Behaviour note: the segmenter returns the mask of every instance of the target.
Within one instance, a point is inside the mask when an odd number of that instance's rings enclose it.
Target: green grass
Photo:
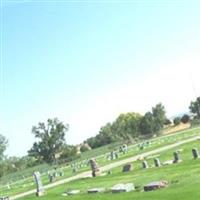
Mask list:
[[[180,132],[176,134],[165,136],[160,137],[149,140],[151,143],[150,145],[146,146],[143,150],[139,150],[138,145],[138,144],[130,146],[129,147],[129,151],[127,154],[123,155],[121,154],[119,159],[117,161],[145,152],[164,146],[168,144],[171,144],[176,142],[199,134],[200,128],[194,128],[196,129],[191,129],[184,131]],[[35,187],[32,176],[25,180],[23,180],[23,179],[11,185],[11,189],[9,190],[7,189],[5,185],[0,186],[0,193],[4,195],[12,195],[16,194],[36,188]],[[116,162],[116,160],[110,161],[107,160],[105,154],[101,155],[101,154],[106,152],[111,151],[111,145],[108,146],[108,147],[103,150],[101,148],[97,150],[91,151],[89,152],[91,153],[87,153],[85,157],[89,156],[93,157],[98,153],[97,161],[100,166],[103,166],[110,163],[115,162]],[[64,168],[65,175],[62,177],[58,178],[58,180],[63,179],[84,171],[89,170],[89,167],[85,167],[78,169],[78,172],[74,174],[72,173],[72,169],[69,167],[65,167],[67,168]],[[48,184],[49,182],[46,172],[42,176],[42,180],[44,185]],[[113,145],[112,147],[113,149],[117,146]],[[25,174],[22,171],[21,174]]]
[[[172,159],[172,155],[174,151],[180,149],[184,149],[181,153],[182,162],[178,164],[169,165],[158,168],[153,167],[145,170],[141,168],[141,162],[137,161],[133,163],[134,169],[130,172],[125,173],[121,172],[122,167],[118,167],[112,170],[113,173],[110,175],[100,177],[92,178],[87,178],[74,181],[48,190],[46,196],[39,198],[42,200],[47,200],[54,199],[61,200],[65,199],[78,200],[86,199],[109,200],[115,198],[115,200],[128,199],[126,200],[136,199],[169,200],[188,200],[196,200],[200,198],[199,188],[200,182],[200,159],[195,161],[192,157],[191,149],[194,147],[198,147],[200,150],[200,141],[196,141],[191,143],[183,145],[178,148],[176,148],[161,153],[159,157],[161,161]],[[119,194],[111,194],[109,191],[103,194],[86,194],[87,189],[95,187],[104,187],[108,189],[115,184],[120,183],[126,183],[131,182],[140,188],[143,188],[143,185],[155,180],[166,180],[169,182],[169,186],[163,189],[151,192],[144,192],[141,190],[127,193]],[[77,189],[81,190],[81,194],[73,196],[67,197],[62,197],[61,194],[70,189]],[[20,199],[25,200],[31,200],[37,198],[33,195]],[[153,165],[153,160],[149,159],[148,161],[150,165]]]

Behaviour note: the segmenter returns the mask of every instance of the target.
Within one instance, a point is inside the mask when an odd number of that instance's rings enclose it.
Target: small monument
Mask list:
[[[131,163],[127,163],[129,164],[124,165],[122,171],[123,172],[127,172],[131,171],[132,167]]]
[[[148,164],[146,160],[145,159],[142,163],[142,168],[144,169],[148,169],[149,168]]]
[[[199,152],[197,148],[193,148],[192,150],[193,158],[195,159],[199,158]]]
[[[36,196],[39,196],[37,197],[42,196],[46,193],[45,192],[41,179],[40,173],[38,172],[34,172],[33,174],[34,176],[37,188]]]
[[[164,180],[160,181],[158,181],[152,182],[144,186],[144,191],[150,191],[162,188],[166,187],[168,184],[168,182]]]
[[[178,152],[176,150],[173,154],[174,158],[173,163],[177,163],[181,162],[181,160]]]
[[[105,191],[105,188],[92,188],[87,190],[88,194],[101,193]]]
[[[81,190],[70,190],[68,191],[64,194],[71,195],[75,195],[81,192],[79,191]]]
[[[154,161],[155,167],[161,167],[161,164],[159,158],[154,158]]]
[[[92,172],[92,176],[95,177],[100,174],[100,170],[95,159],[92,159],[88,162],[90,162],[90,164]]]
[[[114,185],[111,189],[112,193],[118,193],[125,192],[129,192],[133,190],[135,190],[134,184],[132,183],[129,183],[125,184],[120,184]]]

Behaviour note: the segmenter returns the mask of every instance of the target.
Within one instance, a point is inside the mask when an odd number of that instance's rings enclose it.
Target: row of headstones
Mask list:
[[[124,183],[120,183],[115,185],[111,188],[106,190],[105,188],[92,188],[87,190],[88,195],[89,194],[100,193],[107,191],[111,191],[112,193],[116,193],[129,192],[135,190],[136,188],[133,183],[129,183],[123,184]],[[168,185],[168,181],[164,180],[160,180],[162,181],[155,181],[143,186],[144,191],[150,191],[158,189],[164,188]],[[74,195],[80,193],[80,190],[71,190],[69,191],[64,193],[63,196]]]
[[[108,154],[107,154],[106,158],[108,159],[106,160],[114,160],[119,158],[119,155],[120,153],[125,154],[128,152],[128,146],[125,144],[122,145],[118,147],[120,148],[118,150],[114,150],[112,151]]]
[[[173,163],[179,163],[181,161],[180,156],[180,155],[176,150],[173,154],[174,158],[172,162]],[[193,148],[192,151],[193,158],[196,159],[200,157],[199,154],[199,152],[197,148]],[[132,166],[129,162],[129,164],[124,165],[122,171],[125,172],[130,171],[132,167]],[[154,163],[155,167],[159,167],[161,166],[161,162],[160,162],[159,158],[154,158]],[[149,166],[146,160],[145,159],[142,163],[142,168],[146,169],[150,167]]]
[[[57,170],[56,167],[53,171],[49,171],[47,172],[49,180],[50,184],[51,183],[56,180],[57,177],[61,177],[64,176],[64,171],[61,169]]]
[[[181,162],[180,155],[176,150],[173,154],[174,158],[173,163],[176,163]],[[198,159],[199,157],[199,152],[197,148],[193,148],[192,150],[192,154],[194,159]],[[157,158],[155,158],[154,161],[154,163],[156,167],[160,167],[161,165],[160,160]]]
[[[139,149],[142,150],[146,147],[147,147],[152,143],[149,141],[148,141],[138,144]]]
[[[39,172],[35,172],[34,175],[37,187],[37,190],[36,195],[39,196],[43,195],[44,193],[44,188],[42,184],[41,177]],[[92,174],[93,177],[97,176],[100,172],[100,170],[95,159],[91,159],[89,162],[91,166]],[[197,148],[193,148],[192,151],[192,152],[194,159],[200,158],[199,157],[199,152]],[[173,163],[178,163],[180,160],[179,154],[177,151],[173,153],[174,157]],[[125,172],[130,171],[132,166],[130,165],[132,164],[127,164],[123,167],[122,171]],[[161,165],[160,160],[157,158],[155,158],[154,161],[155,167],[160,167]],[[146,160],[142,162],[142,164],[143,168],[147,169],[148,168],[148,164]]]
[[[88,195],[89,194],[100,193],[107,191],[112,191],[110,192],[114,193],[129,192],[136,189],[135,188],[135,187],[133,183],[125,183],[127,184],[119,183],[121,184],[117,184],[110,188],[109,190],[105,188],[92,188],[87,190]],[[71,190],[69,191],[64,193],[63,196],[72,195],[74,195],[80,193],[80,190]]]
[[[0,200],[7,200],[11,199],[7,196],[3,197],[0,197]]]
[[[85,159],[87,160],[84,160],[78,163],[73,163],[70,165],[72,170],[72,173],[76,173],[78,170],[79,169],[84,168],[89,166],[89,159]]]

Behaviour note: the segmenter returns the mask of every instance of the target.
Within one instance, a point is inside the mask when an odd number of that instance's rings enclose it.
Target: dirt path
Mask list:
[[[184,144],[200,139],[200,136],[196,136],[182,141],[177,142],[173,144],[167,145],[163,147],[140,154],[120,161],[117,161],[114,163],[109,164],[100,168],[102,172],[103,171],[106,171],[116,167],[118,167],[127,163],[130,162],[136,161],[138,158],[143,157],[144,157],[159,153],[175,147],[177,147],[183,144]],[[59,185],[70,182],[71,181],[86,177],[91,176],[91,171],[87,171],[79,174],[72,177],[67,178],[44,186],[45,189],[52,188]],[[10,197],[10,200],[13,200],[21,198],[31,194],[37,193],[35,189]]]

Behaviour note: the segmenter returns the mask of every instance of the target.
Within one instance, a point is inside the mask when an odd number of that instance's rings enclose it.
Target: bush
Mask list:
[[[176,126],[180,124],[181,122],[181,118],[179,117],[175,117],[173,121],[174,125]]]
[[[198,126],[200,126],[200,119],[196,118],[197,119],[193,119],[191,123],[192,128],[193,127]]]
[[[181,119],[181,122],[184,123],[188,123],[190,120],[190,116],[186,114],[184,114]]]

